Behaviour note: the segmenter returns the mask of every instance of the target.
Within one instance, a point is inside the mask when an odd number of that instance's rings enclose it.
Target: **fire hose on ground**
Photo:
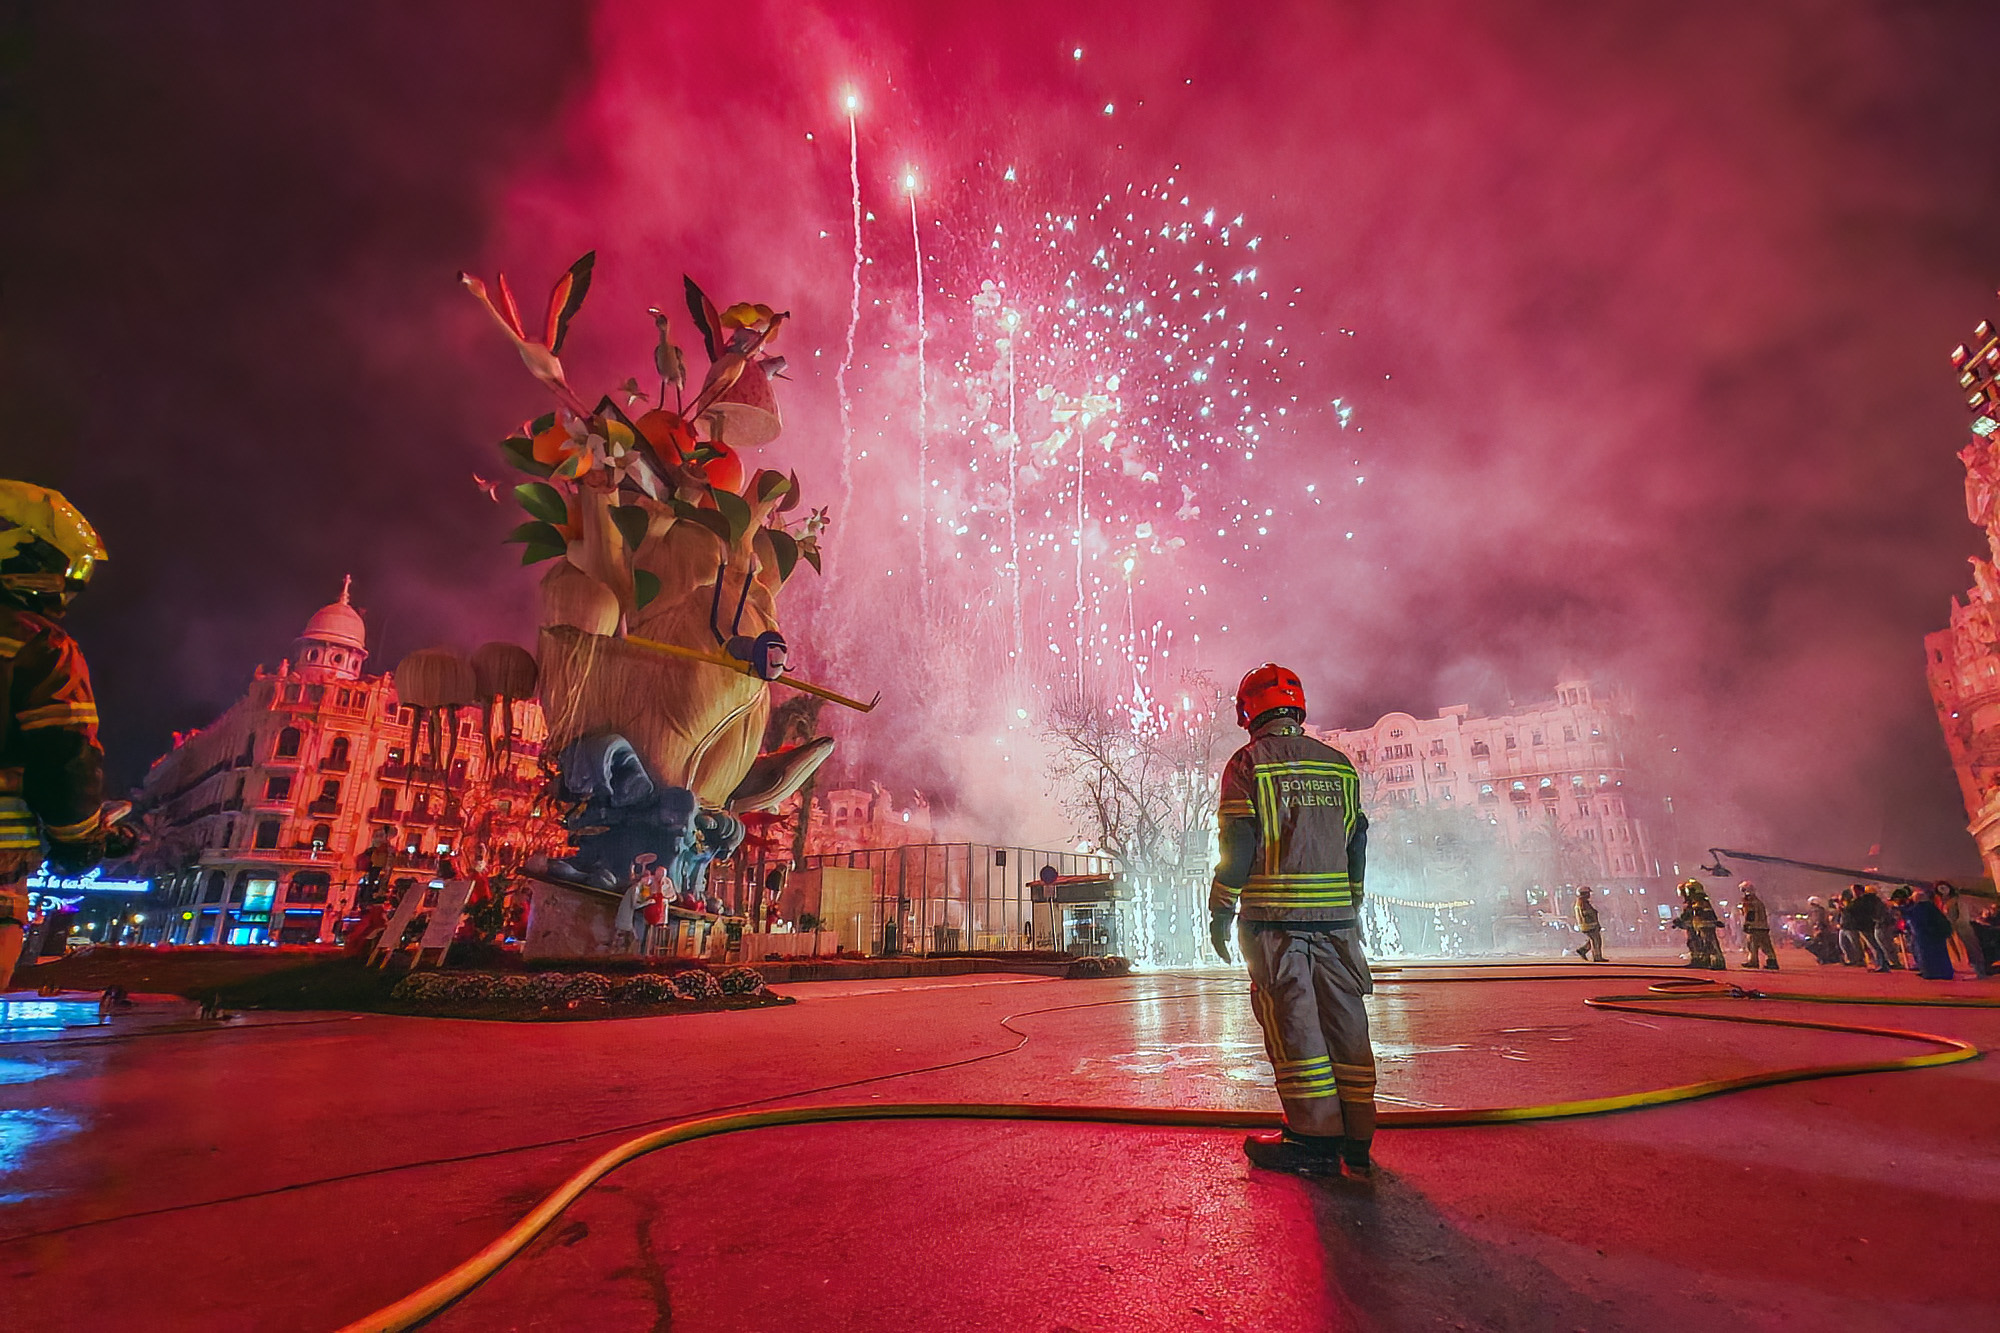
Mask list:
[[[415,1327],[457,1301],[505,1266],[588,1189],[618,1168],[640,1157],[676,1145],[738,1132],[794,1125],[920,1119],[1041,1121],[1183,1128],[1272,1130],[1282,1125],[1280,1112],[1197,1108],[965,1102],[872,1103],[793,1106],[695,1118],[639,1135],[609,1149],[564,1181],[514,1226],[470,1258],[416,1292],[343,1327],[339,1333],[390,1333]],[[1943,1008],[2000,1008],[2000,999],[1945,996],[1891,997],[1768,991],[1703,978],[1674,978],[1650,984],[1645,994],[1596,996],[1583,1001],[1590,1008],[1614,1012],[1869,1036],[1925,1044],[1937,1049],[1903,1057],[1803,1065],[1711,1079],[1622,1094],[1524,1106],[1385,1110],[1378,1112],[1378,1128],[1444,1128],[1582,1117],[1679,1103],[1772,1085],[1860,1074],[1901,1072],[1949,1065],[1978,1058],[1979,1047],[1960,1039],[1915,1030],[1737,1013],[1711,1013],[1664,1007],[1670,1001],[1729,999]],[[1374,970],[1386,985],[1555,980],[1652,980],[1656,973],[1518,973],[1498,970],[1491,976],[1408,976],[1409,967],[1386,965]],[[1002,1055],[1020,1049],[1028,1037],[1010,1022],[1038,1013],[1179,998],[1203,992],[1181,992],[1030,1011],[1001,1020],[1022,1041]]]

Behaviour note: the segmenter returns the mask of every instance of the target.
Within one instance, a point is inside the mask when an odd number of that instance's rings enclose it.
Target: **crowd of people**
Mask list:
[[[1734,919],[1745,954],[1741,969],[1780,970],[1772,934],[1781,932],[1821,964],[1863,967],[1879,972],[1908,970],[1925,979],[1950,980],[1961,971],[1975,978],[2000,974],[2000,900],[1962,890],[1948,882],[1897,887],[1885,897],[1875,885],[1854,883],[1828,903],[1817,896],[1808,898],[1806,912],[1785,919],[1774,916],[1751,881],[1740,881]],[[1682,905],[1669,924],[1684,933],[1689,967],[1723,971],[1730,966],[1724,948],[1732,916],[1716,904],[1701,881],[1689,879],[1677,886]],[[1574,905],[1575,926],[1586,942],[1572,951],[1588,960],[1604,962],[1598,912],[1588,887],[1580,890]]]
[[[1993,975],[1993,960],[2000,956],[2000,902],[1975,898],[1946,881],[1932,886],[1900,886],[1884,898],[1874,885],[1856,883],[1839,893],[1830,904],[1816,896],[1809,898],[1799,940],[1820,964],[1865,967],[1877,973],[1908,969],[1927,979],[1949,980],[1960,967],[1976,978]]]

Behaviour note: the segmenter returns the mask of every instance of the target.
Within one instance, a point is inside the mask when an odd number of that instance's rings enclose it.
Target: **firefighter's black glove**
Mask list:
[[[105,845],[102,837],[76,842],[50,841],[48,859],[50,868],[62,877],[73,878],[82,876],[101,862],[105,854]]]
[[[1212,946],[1225,964],[1234,962],[1229,946],[1229,939],[1235,915],[1227,910],[1211,910],[1210,935]]]

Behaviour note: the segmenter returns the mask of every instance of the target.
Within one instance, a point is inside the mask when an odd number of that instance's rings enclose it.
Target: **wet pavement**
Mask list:
[[[1960,1329],[2000,1325],[2000,1291],[1980,1258],[2000,1231],[2000,1156],[1993,1149],[1996,1066],[1985,1060],[1940,1069],[1820,1081],[1593,1119],[1468,1129],[1384,1131],[1373,1188],[1252,1173],[1233,1133],[1081,1125],[933,1122],[790,1127],[685,1145],[630,1164],[589,1193],[504,1272],[435,1321],[443,1329],[1522,1329]],[[0,1026],[0,1325],[10,1329],[332,1329],[425,1283],[493,1239],[563,1177],[619,1140],[669,1121],[751,1105],[927,1099],[1274,1108],[1242,977],[1215,969],[1082,982],[994,975],[791,985],[795,1007],[596,1023],[529,1025],[349,1015],[273,1015],[221,1024],[145,1005],[98,1027],[95,1001],[10,998]],[[1579,979],[1442,984],[1385,974],[1372,1004],[1385,1106],[1502,1105],[1599,1095],[1802,1063],[1907,1054],[1919,1048],[1885,1039],[1588,1011],[1585,996],[1641,990],[1616,967],[1548,964]],[[2000,1011],[1812,1006],[1766,1000],[1756,1012],[1934,1031],[1990,1045],[2000,1040]],[[1825,992],[2000,996],[2000,982],[1938,984],[1807,965],[1728,980]]]

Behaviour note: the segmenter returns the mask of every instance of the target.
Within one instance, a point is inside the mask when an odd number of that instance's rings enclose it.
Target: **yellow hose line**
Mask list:
[[[1283,1124],[1279,1111],[1009,1103],[927,1102],[812,1105],[694,1119],[641,1135],[611,1148],[563,1182],[522,1219],[482,1250],[418,1291],[343,1327],[339,1333],[396,1333],[414,1327],[471,1291],[511,1260],[591,1186],[622,1165],[663,1148],[723,1134],[790,1125],[916,1119],[994,1119],[1218,1129],[1276,1129]],[[1663,1000],[1746,999],[2000,1009],[2000,1000],[1933,997],[1907,1000],[1815,994],[1759,992],[1706,979],[1670,979],[1647,988],[1653,994],[1602,996],[1585,1000],[1586,1006],[1607,1011],[1844,1033],[1927,1043],[1939,1050],[1898,1058],[1801,1066],[1676,1085],[1634,1093],[1529,1106],[1380,1111],[1377,1124],[1384,1128],[1432,1128],[1509,1123],[1595,1115],[1687,1101],[1774,1084],[1856,1074],[1904,1071],[1947,1065],[1978,1058],[1979,1047],[1955,1038],[1912,1030],[1747,1015],[1695,1012],[1659,1007]],[[1533,980],[1605,980],[1607,973],[1560,973],[1527,976],[1383,978],[1391,984]]]

